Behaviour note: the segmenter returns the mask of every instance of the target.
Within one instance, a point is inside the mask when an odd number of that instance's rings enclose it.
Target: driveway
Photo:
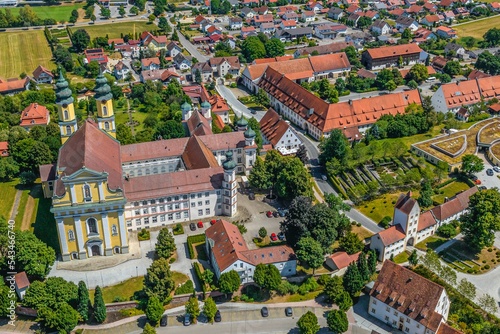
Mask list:
[[[246,107],[243,103],[241,103],[229,88],[223,85],[216,85],[216,89],[221,96],[226,100],[228,104],[238,116],[244,115],[247,118],[256,118],[259,122],[267,111],[257,110],[254,115],[250,109]]]

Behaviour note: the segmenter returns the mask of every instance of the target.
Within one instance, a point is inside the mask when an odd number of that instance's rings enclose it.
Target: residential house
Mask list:
[[[127,76],[130,72],[130,68],[125,64],[121,61],[119,61],[115,66],[113,72],[114,75],[117,80],[125,80]]]
[[[141,59],[141,70],[158,70],[160,67],[160,59],[157,57],[154,57],[150,58],[145,58]]]
[[[348,16],[347,21],[348,22],[350,22],[350,24],[348,23],[346,23],[353,26],[356,27],[359,20],[363,15],[362,14],[364,13],[360,12],[355,12],[357,13],[353,13]]]
[[[252,18],[253,25],[257,27],[261,25],[263,23],[274,23],[274,19],[273,14],[267,14],[265,15],[255,15],[253,19]]]
[[[306,5],[306,9],[312,11],[316,12],[314,13],[319,13],[323,8],[323,6],[321,2],[315,1],[309,1]]]
[[[265,5],[264,5],[262,6],[261,6],[257,8],[255,8],[255,12],[256,11],[258,15],[264,15],[269,13],[269,7]]]
[[[295,154],[302,144],[302,142],[294,130],[287,121],[283,120],[281,116],[273,109],[269,108],[267,112],[259,122],[264,144],[271,144],[273,149],[278,150],[283,155]]]
[[[420,22],[420,24],[431,27],[435,26],[440,20],[439,16],[435,14],[433,15],[428,15],[423,18]]]
[[[301,16],[301,20],[306,23],[314,22],[315,21],[316,13],[313,11],[303,11]]]
[[[437,12],[438,8],[437,7],[434,3],[429,2],[425,2],[423,5],[423,6],[428,12],[433,13],[433,14]]]
[[[346,9],[347,15],[348,15],[359,12],[362,12],[362,9],[357,5],[359,4],[352,4]]]
[[[277,30],[274,36],[275,37],[279,39],[283,42],[288,42],[296,40],[299,38],[312,38],[313,32],[312,28],[308,27],[298,27],[300,28],[281,30]]]
[[[376,74],[370,71],[368,71],[362,68],[358,69],[357,73],[356,73],[358,77],[363,78],[368,78],[373,79],[375,80],[377,76]]]
[[[96,48],[92,49],[88,49],[84,50],[84,56],[85,54],[84,62],[88,64],[89,63],[93,61],[97,61],[101,67],[101,69],[105,68],[106,67],[108,62],[108,58],[103,49],[104,48]]]
[[[253,19],[253,18],[256,14],[254,10],[252,8],[248,7],[243,7],[240,12],[240,16],[245,19]]]
[[[148,70],[142,71],[140,75],[140,79],[142,83],[148,81],[160,81],[165,84],[169,84],[168,83],[173,80],[177,80],[180,84],[184,83],[184,79],[173,69],[166,69]]]
[[[436,35],[443,38],[449,39],[453,38],[457,38],[457,35],[455,30],[451,28],[443,26],[440,26],[440,27],[436,29]]]
[[[230,56],[228,57],[214,57],[209,59],[208,62],[210,64],[213,73],[220,77],[224,77],[229,74],[234,77],[239,75],[240,65],[238,56]]]
[[[492,2],[488,4],[489,9],[495,12],[500,12],[500,3],[498,2]]]
[[[398,265],[391,261],[385,261],[369,294],[370,298],[367,313],[404,333],[426,334],[430,333],[445,334],[460,334],[462,333],[446,324],[450,308],[450,300],[444,288],[441,286],[405,267]]]
[[[432,61],[431,65],[438,71],[442,73],[445,66],[446,66],[447,60],[446,58],[439,56],[435,56],[432,60]]]
[[[461,16],[462,18],[466,18],[470,16],[470,11],[469,13],[468,9],[461,7],[457,7],[459,8],[455,8],[454,11],[455,14],[460,17]]]
[[[439,6],[445,8],[447,8],[451,6],[454,2],[454,0],[442,0],[439,2]]]
[[[425,28],[419,28],[414,33],[413,41],[418,44],[426,41],[432,39],[437,39],[437,37],[432,31]]]
[[[464,47],[456,43],[452,42],[446,44],[444,51],[446,55],[462,59],[467,59],[470,57],[469,56]]]
[[[168,38],[164,35],[156,36],[146,31],[141,34],[140,39],[141,43],[143,47],[146,47],[154,51],[158,51],[164,49],[166,49],[168,42]]]
[[[202,82],[212,81],[213,77],[213,72],[212,68],[208,62],[201,62],[194,64],[191,69],[192,81],[196,81],[196,74],[199,70],[201,78]]]
[[[182,53],[180,53],[176,55],[173,60],[177,67],[181,70],[188,70],[191,68],[192,64],[192,58],[191,56],[187,56]]]
[[[241,29],[243,25],[242,24],[242,19],[239,17],[230,17],[229,20],[229,29],[232,30],[239,30]]]
[[[203,17],[205,16],[199,15],[194,19],[194,24],[197,25],[199,30],[203,29],[202,28],[202,25],[210,21]]]
[[[205,246],[209,261],[213,268],[217,279],[224,273],[235,270],[240,277],[240,283],[244,284],[253,282],[253,277],[257,264],[273,264],[279,271],[282,277],[286,277],[295,275],[297,262],[293,249],[286,245],[274,246],[251,250],[248,247],[242,235],[236,226],[224,220],[218,220],[215,224],[207,228],[205,232],[206,239]]]
[[[363,52],[362,57],[362,61],[368,69],[382,69],[388,67],[397,66],[402,58],[403,64],[412,65],[418,63],[422,63],[421,54],[422,50],[417,44],[404,44],[400,45],[390,46],[369,49]]]
[[[25,77],[24,79],[13,78],[9,79],[4,79],[0,78],[0,94],[10,95],[27,90],[27,88],[28,90],[30,85],[30,81],[29,77]]]
[[[299,20],[299,15],[294,11],[287,11],[280,17],[284,20],[292,20],[296,22],[300,21]]]
[[[177,42],[173,41],[167,45],[167,53],[170,57],[175,58],[176,55],[177,57],[177,54],[182,53],[182,49],[178,44]]]
[[[314,25],[314,32],[315,36],[321,39],[327,39],[325,38],[333,39],[336,37],[340,30],[344,31],[347,30],[347,27],[343,25],[332,23],[328,23],[324,24]],[[296,50],[300,52],[303,49],[298,49]]]
[[[413,32],[417,30],[419,26],[417,21],[413,18],[411,17],[407,17],[401,16],[396,19],[396,29],[402,33],[405,29],[409,29]]]
[[[375,20],[371,27],[371,31],[379,35],[385,35],[390,33],[392,29],[389,24],[385,21],[381,20]]]
[[[325,261],[325,265],[332,270],[336,272],[336,275],[340,275],[344,273],[349,265],[354,262],[355,264],[358,260],[359,256],[364,254],[362,252],[358,252],[350,255],[345,252],[341,251],[342,252],[337,252],[327,257]]]
[[[47,126],[50,122],[50,113],[48,109],[44,106],[40,105],[37,103],[32,103],[24,109],[21,113],[20,120],[20,126],[26,130],[29,131],[32,127],[37,126]]]
[[[468,120],[470,116],[469,110],[466,108],[462,107],[457,111],[456,116],[456,118],[461,121],[466,122],[468,122]]]
[[[443,12],[444,20],[449,24],[453,23],[453,20],[454,22],[456,16],[454,12],[450,10]]]
[[[407,9],[405,10],[407,14],[412,15],[417,15],[425,10],[424,9],[422,6],[416,5],[412,5]]]
[[[295,29],[297,28],[297,24],[296,21],[292,20],[282,20],[280,24],[281,29],[286,30],[291,29]]]
[[[457,219],[468,210],[469,197],[478,191],[477,187],[473,187],[458,194],[444,203],[433,208],[428,211],[421,212],[418,202],[411,197],[413,193],[401,194],[396,202],[394,210],[394,219],[391,227],[372,236],[371,241],[370,248],[377,251],[379,260],[383,262],[391,257],[405,252],[407,246],[412,246],[436,233],[437,229],[441,226]]]
[[[471,71],[467,78],[469,80],[473,80],[486,77],[490,77],[492,75],[483,72],[479,70],[475,69]]]
[[[254,7],[259,5],[259,0],[243,0],[243,6]]]
[[[9,155],[8,146],[8,142],[6,141],[1,141],[0,144],[0,157],[8,157]]]
[[[207,36],[218,35],[222,35],[222,30],[213,25],[212,25],[208,27],[205,32],[206,32]]]
[[[40,65],[39,65],[32,73],[34,81],[39,84],[49,84],[53,82],[54,76],[51,71]]]
[[[269,34],[270,35],[275,33],[276,29],[275,25],[272,23],[264,23],[260,25],[260,32],[265,34]]]
[[[327,14],[328,18],[329,18],[336,20],[340,20],[343,16],[344,18],[345,13],[343,10],[337,7],[331,7],[328,12]]]
[[[242,27],[241,30],[241,34],[243,39],[244,39],[249,36],[257,36],[257,32],[255,27],[251,26],[249,27]]]
[[[21,271],[23,272],[16,273],[14,276],[14,285],[16,293],[21,301],[22,300],[23,300],[27,289],[29,288],[30,284],[29,280],[25,271]]]
[[[393,9],[388,12],[391,17],[393,18],[406,17],[407,14],[406,13],[403,9],[399,8],[394,8],[396,9]]]
[[[363,31],[355,31],[355,32],[348,34],[346,34],[345,41],[348,42],[353,43],[356,48],[358,49],[362,49],[364,43],[369,42],[374,40],[374,38],[371,34],[371,33]]]
[[[370,10],[363,12],[362,16],[370,18],[373,21],[379,18],[379,14],[375,11]]]

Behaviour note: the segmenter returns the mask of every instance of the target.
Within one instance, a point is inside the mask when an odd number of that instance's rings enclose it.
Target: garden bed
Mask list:
[[[474,252],[463,240],[459,240],[446,249],[439,253],[439,255],[447,260],[447,262],[453,263],[456,269],[462,272],[473,274],[482,274],[496,268],[500,263],[500,250],[494,247],[485,248],[478,253]]]

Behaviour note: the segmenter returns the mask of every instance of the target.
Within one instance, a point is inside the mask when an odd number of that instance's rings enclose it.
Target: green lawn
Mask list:
[[[441,245],[445,243],[445,242],[449,240],[444,238],[434,235],[423,240],[414,246],[417,248],[424,251],[427,251],[427,249],[432,249],[434,250]]]
[[[392,141],[396,140],[401,141],[406,145],[407,149],[410,149],[411,145],[418,142],[433,138],[440,133],[441,130],[443,126],[439,125],[440,126],[435,126],[428,132],[424,134],[419,134],[412,136],[405,137],[399,138],[394,139],[392,138],[383,139],[378,141],[380,145],[381,149],[384,145],[382,144],[387,141]],[[376,155],[375,157],[381,157],[377,155]]]
[[[38,30],[26,31],[10,31],[7,33],[0,33],[0,77],[5,78],[9,78],[18,77],[23,72],[29,75],[40,65],[50,69],[55,68],[55,64],[51,61],[52,57],[52,53],[45,37],[42,29]]]
[[[392,193],[381,195],[381,196],[370,201],[364,202],[356,208],[377,223],[379,223],[386,216],[393,217],[394,206],[397,199],[402,192],[398,192],[396,193]],[[413,198],[417,198],[419,195],[418,191],[412,191]]]
[[[43,20],[50,18],[55,20],[58,22],[64,21],[67,23],[71,16],[71,12],[75,9],[77,10],[83,7],[83,4],[61,4],[63,5],[45,6],[31,6],[31,8],[38,18]],[[12,14],[16,16],[19,15],[19,12],[22,7],[14,7],[10,9]]]
[[[144,129],[144,125],[143,123],[146,118],[149,114],[144,112],[139,112],[135,111],[137,112],[132,113],[132,118],[140,124],[134,127],[136,132],[136,133]],[[115,117],[116,125],[121,124],[125,124],[129,121],[129,117],[127,112],[116,112]]]
[[[14,181],[0,183],[0,216],[4,217],[8,221],[10,213],[15,198],[16,190],[15,186],[18,184],[19,180],[12,180]]]
[[[134,293],[143,289],[143,283],[144,277],[134,277],[116,285],[105,287],[100,290],[102,290],[103,298],[105,303],[112,303],[115,299],[119,299],[124,301],[128,301],[133,299]],[[94,290],[90,290],[90,294],[92,301],[95,292]]]
[[[44,198],[42,192],[39,192],[39,199],[35,198],[35,202],[38,202],[39,205],[35,204],[36,215],[35,221],[33,226],[34,230],[34,234],[40,239],[48,245],[52,247],[58,254],[60,251],[60,249],[57,231],[56,224],[54,216],[50,211],[51,203],[51,199]]]
[[[97,37],[120,38],[125,34],[134,33],[138,36],[143,32],[158,29],[157,26],[146,21],[136,21],[132,22],[125,22],[106,24],[93,25],[89,26],[81,27],[75,27],[70,29],[74,32],[79,29],[85,29],[89,34],[92,40]]]
[[[495,27],[500,29],[500,18],[497,14],[497,16],[482,20],[478,20],[463,24],[451,27],[457,32],[458,37],[469,36],[482,39],[484,34],[490,29]]]
[[[439,202],[440,204],[444,203],[445,198],[450,198],[454,196],[461,191],[465,190],[470,188],[467,183],[460,181],[455,181],[438,190],[441,190],[445,192],[442,194],[436,195],[432,197],[433,200]]]
[[[408,251],[404,251],[403,253],[399,254],[398,255],[394,257],[394,262],[398,264],[401,264],[407,262],[410,254],[409,253]]]
[[[20,200],[17,214],[15,218],[15,228],[19,230],[21,230],[22,221],[23,219],[30,192],[30,189],[24,189],[22,193],[21,198]]]

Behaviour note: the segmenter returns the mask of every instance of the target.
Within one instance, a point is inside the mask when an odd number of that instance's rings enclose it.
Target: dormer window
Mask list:
[[[83,186],[84,200],[86,202],[92,202],[92,195],[90,185],[86,184]]]

